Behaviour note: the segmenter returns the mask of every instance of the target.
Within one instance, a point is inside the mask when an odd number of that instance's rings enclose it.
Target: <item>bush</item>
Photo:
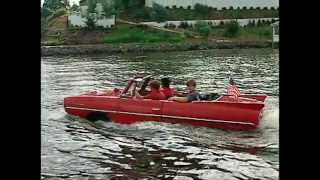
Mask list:
[[[170,28],[176,28],[176,25],[171,23],[167,26]]]
[[[201,36],[208,37],[211,31],[211,27],[209,26],[203,26],[205,27],[200,27],[199,32]]]
[[[253,26],[257,25],[256,24],[255,20],[253,20],[252,23]]]
[[[191,33],[189,32],[184,32],[184,36],[188,38],[192,38],[193,37]]]
[[[86,27],[88,30],[92,30],[96,28],[96,22],[95,18],[91,15],[88,15],[85,22],[86,23]]]
[[[179,26],[179,28],[187,29],[189,26],[187,22],[184,22],[182,21]]]
[[[184,40],[184,38],[178,35],[166,32],[160,32],[154,31],[156,32],[150,32],[142,30],[137,28],[132,28],[134,29],[125,29],[118,32],[112,35],[107,36],[104,38],[104,42],[107,43],[149,43],[166,42],[175,43],[180,42]]]
[[[209,7],[207,5],[203,5],[198,3],[196,5],[195,3],[194,10],[196,16],[201,16],[203,18],[208,17],[209,13]]]
[[[232,21],[226,25],[226,29],[224,33],[224,36],[227,37],[235,37],[239,35],[240,29],[239,23],[236,21]]]
[[[255,25],[255,20],[252,20],[251,22],[250,20],[247,26],[250,27],[254,27]]]
[[[264,32],[263,30],[262,36],[270,37],[272,34],[272,32],[267,30],[265,30]]]
[[[262,26],[262,23],[260,19],[257,21],[257,25],[258,27]]]
[[[211,29],[210,25],[207,24],[209,23],[199,21],[199,23],[198,21],[195,25],[195,29],[200,35],[204,37],[208,37],[211,31]]]
[[[222,27],[225,25],[224,22],[225,21],[220,21],[219,26]]]
[[[153,6],[150,16],[153,21],[162,22],[168,19],[169,18],[169,14],[167,9],[166,9],[162,6],[156,3],[154,3]]]

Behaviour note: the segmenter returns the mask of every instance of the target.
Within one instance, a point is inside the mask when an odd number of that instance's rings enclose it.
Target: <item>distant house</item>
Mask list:
[[[109,28],[115,25],[115,17],[114,15],[110,17],[106,18],[104,15],[103,7],[103,3],[108,3],[106,4],[112,5],[114,2],[114,0],[96,0],[96,24],[97,26],[101,26],[105,28]],[[88,0],[80,0],[79,4],[80,6],[80,12],[76,11],[75,12],[71,12],[69,16],[68,15],[68,20],[69,24],[73,26],[84,27],[86,26],[86,18],[88,14],[87,9],[88,11]]]
[[[244,7],[248,9],[251,8],[269,8],[267,9],[274,8],[278,8],[279,6],[279,0],[145,0],[145,6],[148,7],[152,7],[154,2],[168,8],[178,8],[191,9],[193,8],[195,4],[200,3],[198,4],[206,5],[213,8],[217,8],[219,10],[224,8],[228,9],[231,7],[235,9],[239,7],[240,9],[244,8]]]
[[[276,22],[272,24],[273,30],[273,42],[279,42],[279,21]]]

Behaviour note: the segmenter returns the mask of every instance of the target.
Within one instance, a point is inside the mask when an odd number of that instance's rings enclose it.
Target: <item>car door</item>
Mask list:
[[[190,123],[190,117],[192,117],[192,113],[193,111],[192,107],[192,103],[183,103],[172,101],[163,100],[162,109],[162,117],[161,121],[173,123]]]
[[[117,116],[115,121],[122,123],[132,123],[140,121],[160,121],[161,117],[162,103],[158,100],[144,99],[124,98],[120,98],[119,109]]]

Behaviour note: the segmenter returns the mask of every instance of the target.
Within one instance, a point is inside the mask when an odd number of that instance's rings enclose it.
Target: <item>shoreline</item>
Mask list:
[[[219,49],[230,49],[253,48],[272,48],[272,42],[268,41],[214,41],[216,42],[187,43],[174,44],[170,43],[150,43],[146,44],[138,43],[114,44],[91,44],[69,45],[47,46],[41,45],[41,56],[57,56],[78,55],[101,54],[108,54],[131,53],[137,53],[141,54],[149,52],[161,52],[184,51],[200,50]]]

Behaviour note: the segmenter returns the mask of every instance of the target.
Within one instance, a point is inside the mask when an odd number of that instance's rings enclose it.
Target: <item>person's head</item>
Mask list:
[[[196,86],[196,81],[192,79],[191,79],[189,80],[188,80],[186,84],[188,89],[188,90],[193,91],[191,90],[195,90]]]
[[[158,90],[160,89],[160,82],[157,80],[154,80],[150,81],[149,85],[151,89]]]
[[[235,83],[233,79],[231,77],[229,80],[229,84],[231,85],[235,85]]]
[[[162,87],[167,88],[171,87],[170,86],[170,79],[168,78],[162,78],[161,81]]]

